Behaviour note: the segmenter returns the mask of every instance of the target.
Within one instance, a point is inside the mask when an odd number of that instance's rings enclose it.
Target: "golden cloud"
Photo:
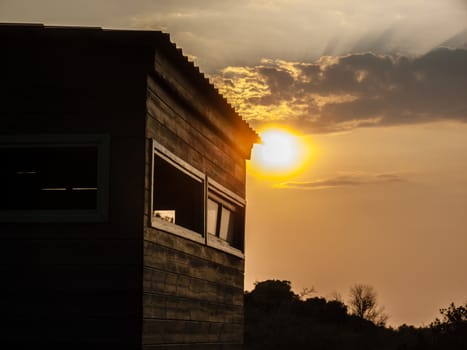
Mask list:
[[[307,129],[312,132],[331,132],[349,130],[358,127],[406,124],[445,120],[467,121],[467,101],[463,93],[467,90],[467,50],[440,48],[417,57],[379,55],[368,53],[339,56],[324,56],[314,62],[304,62],[264,59],[257,66],[243,67],[228,66],[211,77],[212,81],[233,106],[254,126],[272,121]]]

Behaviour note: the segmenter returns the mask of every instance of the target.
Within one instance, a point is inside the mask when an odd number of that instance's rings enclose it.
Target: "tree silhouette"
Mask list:
[[[367,350],[382,349],[378,336],[380,329],[370,322],[348,314],[346,305],[336,300],[329,301],[321,297],[304,298],[293,292],[290,281],[268,280],[256,283],[254,290],[245,293],[245,349],[263,350],[284,349],[304,349],[311,348],[317,350],[339,350],[343,349],[352,350]]]
[[[245,292],[245,319],[244,350],[308,349],[321,350],[461,350],[467,349],[467,305],[456,306],[452,303],[446,308],[440,309],[441,317],[436,319],[429,327],[416,327],[404,324],[397,329],[383,325],[388,317],[377,304],[377,294],[372,286],[361,284],[354,284],[350,291],[351,300],[346,306],[337,294],[332,301],[321,297],[306,298],[293,292],[290,280],[269,280],[255,283],[255,288],[250,292]]]
[[[449,307],[440,309],[440,312],[443,316],[443,320],[440,321],[438,318],[434,321],[432,325],[438,325],[443,324],[456,326],[465,324],[467,321],[467,302],[464,307],[463,305],[456,307],[454,303],[451,303]]]
[[[442,316],[443,316],[441,320],[437,318],[432,322],[430,326],[433,332],[436,348],[449,349],[467,349],[467,304],[456,307],[454,303],[451,303],[448,308],[439,309]]]
[[[292,290],[290,281],[272,280],[266,280],[268,281],[256,282],[255,287],[253,291],[247,294],[247,298],[253,303],[259,307],[265,310],[271,310],[276,308],[281,305],[288,304],[298,299],[298,295],[295,294]]]
[[[361,318],[372,322],[377,325],[384,326],[389,316],[384,312],[384,307],[378,307],[377,302],[377,295],[373,287],[369,285],[361,284],[354,284],[350,289],[350,296],[349,305],[351,313]]]

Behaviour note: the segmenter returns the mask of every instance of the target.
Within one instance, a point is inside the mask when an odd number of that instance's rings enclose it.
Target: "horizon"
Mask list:
[[[61,1],[3,0],[0,4],[0,22],[95,26],[106,28],[161,30],[170,34],[172,40],[208,77],[252,127],[263,132],[270,125],[286,128],[310,149],[309,158],[295,171],[272,176],[254,171],[258,146],[248,164],[247,181],[246,263],[245,290],[251,290],[256,282],[271,279],[291,281],[294,291],[315,287],[317,296],[329,297],[338,292],[346,300],[350,287],[358,282],[372,285],[378,294],[378,301],[390,315],[388,325],[426,326],[439,315],[439,310],[453,302],[459,305],[467,301],[467,235],[467,100],[467,5],[464,0],[396,2],[389,4],[366,0],[351,5],[341,0],[308,2],[299,0],[231,1],[170,2],[142,0],[114,2],[111,6],[101,1]]]

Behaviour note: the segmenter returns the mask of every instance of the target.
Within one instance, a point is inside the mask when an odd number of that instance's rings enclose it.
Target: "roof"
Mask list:
[[[231,121],[244,132],[248,135],[247,139],[252,143],[256,143],[260,140],[258,135],[248,124],[227,100],[220,94],[218,90],[193,62],[188,59],[183,53],[182,49],[178,48],[171,40],[169,34],[160,31],[148,30],[136,30],[106,29],[99,27],[57,26],[50,26],[41,24],[27,23],[0,23],[0,31],[2,41],[5,37],[10,37],[15,41],[21,38],[35,39],[46,38],[66,39],[67,41],[80,40],[84,40],[88,42],[97,41],[104,41],[120,45],[127,45],[133,47],[142,47],[155,50],[157,49],[162,50],[185,76],[196,85],[197,91],[204,95],[219,111],[222,115],[232,119]]]

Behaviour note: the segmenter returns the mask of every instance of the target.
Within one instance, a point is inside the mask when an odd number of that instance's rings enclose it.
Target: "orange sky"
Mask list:
[[[406,323],[418,325],[427,324],[439,315],[438,309],[451,302],[462,303],[467,299],[466,255],[467,194],[467,125],[454,123],[437,123],[403,127],[369,128],[341,134],[308,136],[320,148],[309,167],[293,180],[297,183],[311,183],[309,187],[274,188],[274,182],[266,182],[252,175],[248,175],[248,194],[246,287],[251,290],[254,282],[272,278],[291,280],[297,292],[314,286],[319,296],[331,297],[336,291],[345,298],[351,285],[356,282],[371,284],[377,289],[380,302],[391,316],[389,323],[395,325]],[[331,183],[328,187],[313,186],[316,180]]]
[[[389,324],[429,324],[452,300],[458,304],[467,301],[467,102],[467,3],[463,0],[408,0],[350,2],[345,0],[209,0],[189,1],[135,0],[131,1],[73,0],[0,0],[0,22],[33,22],[54,25],[87,25],[115,28],[157,29],[170,33],[172,39],[211,79],[253,126],[259,129],[272,122],[291,128],[313,147],[311,160],[301,172],[289,178],[265,179],[250,171],[247,177],[246,289],[251,289],[255,281],[273,278],[290,280],[296,292],[313,286],[318,296],[330,297],[337,291],[345,300],[352,283],[372,284],[390,317]]]

